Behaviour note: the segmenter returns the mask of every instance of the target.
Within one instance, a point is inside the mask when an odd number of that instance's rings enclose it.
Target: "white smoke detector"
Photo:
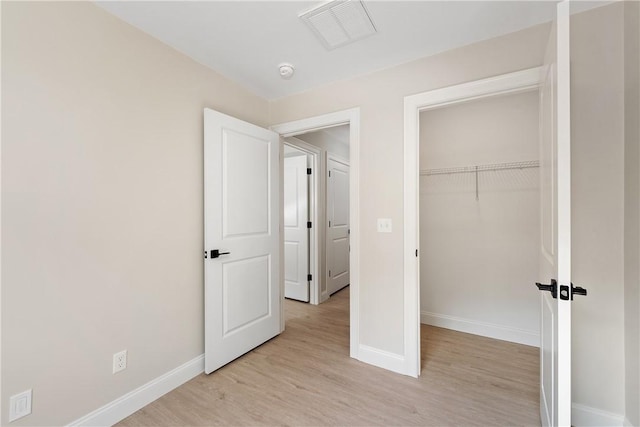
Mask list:
[[[292,78],[294,74],[295,71],[294,66],[288,63],[283,63],[279,65],[279,73],[282,78],[287,80]]]

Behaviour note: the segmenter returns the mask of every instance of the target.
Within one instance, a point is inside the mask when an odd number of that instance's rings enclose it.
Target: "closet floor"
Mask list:
[[[429,326],[422,325],[422,376],[416,379],[393,373],[349,358],[349,287],[333,295],[326,303],[317,306],[285,300],[286,328],[284,333],[210,375],[200,375],[138,411],[118,424],[122,426],[295,425],[329,425],[352,426],[358,425],[485,426],[539,425],[539,374],[538,349],[531,347]]]

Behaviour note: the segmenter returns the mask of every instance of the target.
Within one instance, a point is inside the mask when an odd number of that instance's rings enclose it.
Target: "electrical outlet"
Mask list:
[[[127,365],[127,350],[123,350],[113,355],[113,374],[114,374],[123,370],[126,369]]]
[[[10,397],[9,416],[9,422],[11,422],[28,415],[32,413],[32,390],[30,389],[21,393],[14,395]]]

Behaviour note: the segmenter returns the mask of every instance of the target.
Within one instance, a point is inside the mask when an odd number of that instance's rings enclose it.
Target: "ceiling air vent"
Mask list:
[[[322,5],[311,10],[299,16],[319,38],[324,46],[329,50],[354,42],[368,36],[376,33],[376,29],[362,1],[356,0],[336,0]]]

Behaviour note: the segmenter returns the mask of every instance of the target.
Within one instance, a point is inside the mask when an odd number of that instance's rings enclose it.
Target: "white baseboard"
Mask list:
[[[581,404],[573,403],[572,406],[572,425],[576,427],[602,427],[604,426],[621,427],[627,424],[628,420],[622,415],[617,414],[586,406]]]
[[[69,426],[110,426],[115,424],[172,390],[183,384],[198,375],[204,371],[204,354],[197,357],[130,392],[86,415],[70,423]]]
[[[540,339],[539,334],[533,331],[499,325],[447,315],[421,311],[421,323],[425,324],[492,338],[507,341],[523,344],[536,347],[540,346]]]
[[[394,353],[388,352],[364,345],[359,345],[358,350],[358,360],[378,367],[402,374],[407,375],[405,357]]]

